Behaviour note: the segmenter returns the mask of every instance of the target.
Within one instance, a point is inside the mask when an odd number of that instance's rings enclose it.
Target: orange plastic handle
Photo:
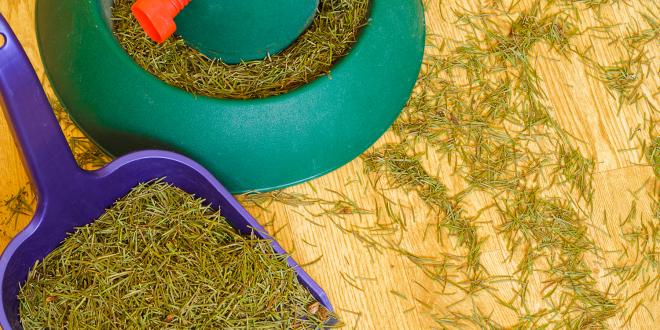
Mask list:
[[[151,39],[158,43],[162,43],[172,35],[176,30],[176,26],[174,19],[184,7],[189,4],[190,0],[137,0],[131,8],[133,14],[143,29]]]

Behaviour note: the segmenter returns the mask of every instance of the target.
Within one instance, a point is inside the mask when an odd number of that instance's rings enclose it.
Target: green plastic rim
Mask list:
[[[206,167],[233,193],[279,189],[315,178],[341,167],[365,151],[387,130],[403,109],[417,80],[424,52],[425,34],[424,11],[420,0],[372,0],[370,21],[350,53],[333,68],[332,73],[284,95],[254,100],[227,100],[196,96],[166,84],[139,67],[122,49],[112,34],[108,21],[112,0],[38,0],[36,12],[38,42],[46,70],[56,93],[75,121],[88,136],[111,155],[116,156],[143,149],[161,149],[179,152],[196,160]]]

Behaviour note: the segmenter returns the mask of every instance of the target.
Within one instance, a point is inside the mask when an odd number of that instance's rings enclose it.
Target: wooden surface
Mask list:
[[[426,290],[434,284],[411,261],[400,254],[386,251],[380,252],[368,247],[356,236],[343,232],[339,226],[367,224],[373,221],[382,202],[368,183],[369,179],[363,172],[361,160],[356,160],[341,169],[312,182],[288,189],[287,193],[302,193],[328,200],[340,199],[334,191],[344,194],[372,213],[363,215],[319,216],[324,210],[316,205],[291,205],[272,203],[265,210],[249,205],[250,211],[272,231],[285,248],[302,264],[321,259],[306,268],[327,292],[348,327],[363,329],[417,329],[438,327],[431,316],[459,310],[470,313],[474,305],[464,303],[452,305],[456,297],[437,295]],[[603,246],[611,245],[615,235],[609,234],[617,222],[607,222],[602,216],[606,210],[609,219],[616,219],[627,214],[635,198],[643,212],[649,212],[650,199],[645,191],[650,191],[654,181],[652,169],[645,165],[636,141],[630,139],[631,132],[653,113],[646,102],[622,111],[617,111],[617,102],[583,64],[575,59],[542,59],[535,65],[544,79],[542,83],[559,122],[567,131],[584,141],[585,150],[596,158],[597,168],[594,180],[594,204],[590,232],[595,241]],[[0,12],[7,18],[22,42],[40,77],[44,77],[34,33],[34,0],[1,0]],[[0,200],[6,199],[27,184],[28,180],[4,117],[0,117]],[[423,238],[430,215],[415,195],[389,190],[388,196],[410,207],[415,216],[402,240],[407,248],[430,253],[439,246]],[[499,219],[486,211],[484,224],[479,228],[483,235],[488,236],[482,261],[492,274],[512,274],[515,270],[514,265],[506,261],[508,255],[506,245],[495,229]],[[430,1],[427,16],[430,32],[453,38],[461,38],[461,33],[447,16],[463,1]],[[652,69],[640,91],[658,109],[658,41],[651,45]],[[660,310],[659,301],[644,300],[649,312],[635,313],[626,328],[660,327]],[[484,314],[504,325],[515,322],[515,313],[496,306],[491,298],[472,300]],[[602,14],[615,22],[623,23],[621,30],[639,18],[636,4],[606,8]],[[602,63],[615,63],[621,55],[608,50],[606,41],[581,36],[580,43],[593,43],[595,58]],[[16,223],[5,223],[0,228],[0,245],[4,246],[30,219],[26,216]],[[601,290],[605,290],[609,279],[604,276],[604,269],[610,260],[592,265]],[[626,322],[617,315],[607,323],[613,328],[620,328]],[[470,201],[475,210],[482,208],[480,199]],[[459,189],[449,177],[446,183],[452,189]],[[378,144],[394,139],[389,132]],[[506,284],[498,289],[506,292]],[[405,298],[391,292],[400,292]]]

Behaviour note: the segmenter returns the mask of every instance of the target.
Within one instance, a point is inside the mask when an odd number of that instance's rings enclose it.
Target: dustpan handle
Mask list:
[[[61,189],[72,176],[81,171],[77,165],[41,85],[39,80],[27,56],[15,35],[2,15],[0,15],[0,60],[0,102],[4,103],[5,114],[27,167],[33,183],[37,189],[40,197],[48,191]]]

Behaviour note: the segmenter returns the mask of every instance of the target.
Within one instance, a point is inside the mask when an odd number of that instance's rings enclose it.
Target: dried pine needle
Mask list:
[[[32,215],[34,211],[33,206],[34,201],[34,197],[28,185],[26,185],[18,189],[20,190],[5,200],[2,204],[6,210],[8,210],[9,214],[8,218],[3,220],[2,224],[5,225],[12,222],[15,230],[20,216],[27,216]]]
[[[601,73],[600,78],[605,84],[612,95],[617,97],[621,106],[634,103],[640,99],[639,89],[644,80],[641,67],[643,59],[644,60],[641,53],[638,57],[606,66],[600,66]]]
[[[69,145],[79,166],[87,170],[94,170],[102,167],[111,161],[109,156],[81,132],[80,132],[75,124],[60,102],[54,99],[49,100],[60,125],[65,135]]]
[[[90,225],[80,228],[66,239],[63,244],[34,266],[19,294],[21,319],[25,329],[66,328],[72,329],[127,328],[241,328],[297,329],[320,328],[329,315],[298,282],[295,271],[287,266],[286,256],[275,254],[268,241],[239,235],[220,215],[201,200],[161,181],[139,185]]]
[[[67,139],[77,162],[82,168],[89,169],[97,169],[102,167],[109,163],[110,157],[88,138],[83,136],[72,136]]]
[[[348,53],[355,42],[362,27],[368,23],[369,0],[321,0],[318,11],[312,24],[291,46],[279,54],[268,56],[265,60],[244,62],[236,65],[228,65],[217,59],[211,59],[186,45],[185,41],[180,38],[171,38],[160,45],[156,45],[147,37],[131,14],[130,8],[135,0],[114,0],[113,20],[114,34],[128,54],[142,67],[165,82],[194,94],[219,98],[243,99],[260,98],[277,95],[287,92],[329,73],[333,64]]]
[[[651,145],[647,148],[646,152],[646,156],[656,176],[660,179],[660,135],[652,139]]]
[[[322,202],[321,199],[304,194],[295,192],[288,192],[284,190],[276,190],[276,191],[264,193],[249,193],[239,196],[239,198],[243,204],[249,204],[254,205],[264,210],[271,206],[274,203],[279,203],[285,205],[294,207],[303,206],[316,205]]]
[[[585,199],[589,203],[591,203],[593,196],[593,176],[595,165],[595,163],[593,159],[583,156],[579,150],[564,145],[558,146],[558,155],[559,161],[557,165],[557,170],[562,174],[563,178],[571,187],[577,191],[580,197]]]

